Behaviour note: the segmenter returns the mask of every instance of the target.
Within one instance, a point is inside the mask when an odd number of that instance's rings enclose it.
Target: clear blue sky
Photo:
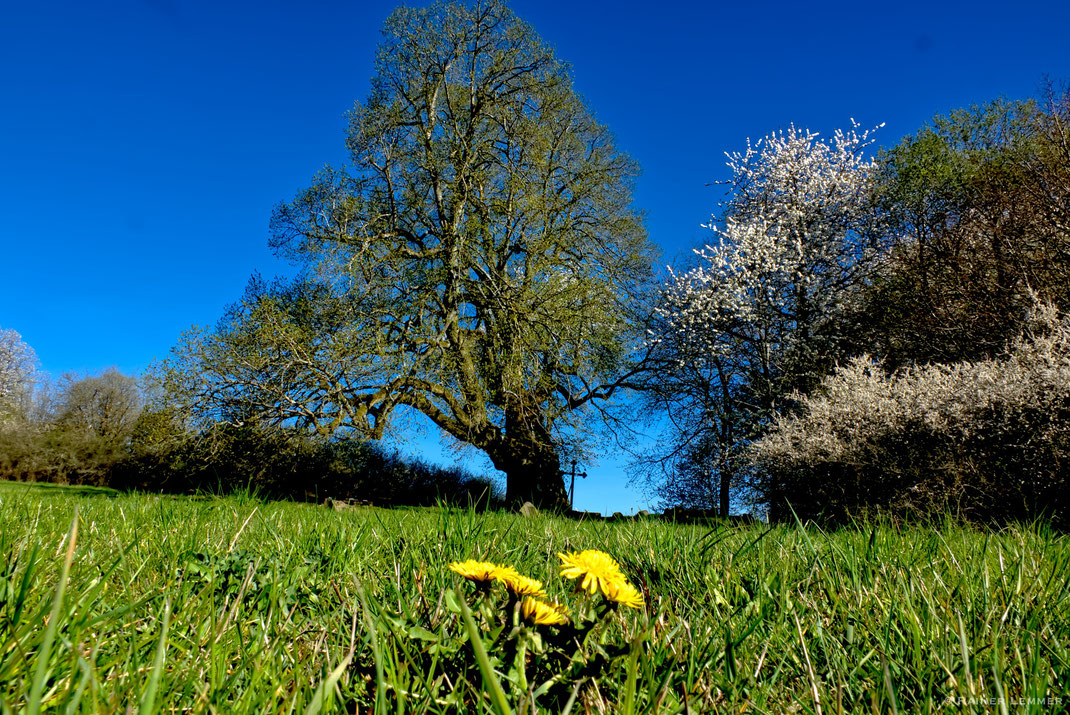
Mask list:
[[[291,197],[323,164],[343,162],[344,111],[365,94],[381,25],[396,2],[175,0],[48,2],[0,1],[0,325],[20,332],[52,375],[112,367],[135,374],[166,352],[190,324],[212,324],[239,295],[253,270],[271,276],[286,269],[267,249],[267,224],[273,204]],[[577,87],[644,169],[635,201],[648,212],[650,234],[669,259],[705,238],[701,228],[721,196],[707,183],[726,177],[722,154],[789,122],[827,133],[854,118],[866,127],[887,122],[877,139],[887,145],[912,132],[935,113],[999,97],[1035,96],[1044,78],[1070,80],[1070,4],[1064,0],[1003,2],[764,3],[516,0],[512,5],[573,67]],[[634,510],[645,505],[642,495],[627,486],[621,460],[608,457],[588,468],[593,477],[577,485],[577,507],[602,511]],[[429,433],[408,442],[434,456],[439,454],[437,437]]]

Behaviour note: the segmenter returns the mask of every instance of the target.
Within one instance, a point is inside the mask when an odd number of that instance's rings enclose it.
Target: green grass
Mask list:
[[[198,500],[7,486],[0,487],[0,712],[533,712],[819,712],[1058,711],[1070,708],[1070,542],[1040,526],[989,533],[949,525],[938,529],[881,526],[826,532],[815,528],[747,526],[713,528],[646,521],[598,523],[443,509],[329,511],[321,507],[238,498]],[[586,670],[542,663],[563,676],[546,688],[516,678],[487,624],[489,603],[474,603],[467,585],[446,569],[447,562],[470,557],[497,560],[545,582],[549,592],[575,605],[572,583],[557,576],[557,551],[597,547],[615,556],[648,599],[646,610],[615,613],[597,640],[609,659],[589,662]]]

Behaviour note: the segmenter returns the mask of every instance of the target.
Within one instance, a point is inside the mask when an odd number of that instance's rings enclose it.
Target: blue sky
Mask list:
[[[344,112],[366,93],[380,28],[396,2],[264,1],[4,2],[0,6],[0,325],[19,331],[50,373],[93,372],[112,365],[134,374],[165,353],[190,324],[213,324],[227,304],[237,299],[253,270],[270,276],[286,270],[266,246],[271,206],[294,195],[323,164],[344,162]],[[706,237],[702,228],[721,196],[709,183],[726,177],[722,154],[790,122],[826,133],[855,119],[866,127],[886,122],[877,142],[892,144],[937,113],[1002,96],[1020,98],[1036,95],[1045,77],[1070,80],[1070,2],[1049,2],[745,3],[516,0],[511,6],[573,66],[577,88],[643,169],[635,200],[648,214],[648,229],[668,260]],[[642,509],[643,495],[628,486],[622,460],[610,456],[587,468],[592,477],[577,484],[577,507],[605,511]],[[434,433],[403,440],[409,449],[447,460]]]

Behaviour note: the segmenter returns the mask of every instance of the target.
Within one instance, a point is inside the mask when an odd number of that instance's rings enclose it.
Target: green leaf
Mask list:
[[[418,626],[414,626],[409,629],[408,635],[410,639],[418,640],[437,643],[439,640],[439,636],[423,627]]]
[[[446,590],[444,601],[447,609],[454,613],[458,614],[462,613],[461,601],[455,591],[451,590]]]

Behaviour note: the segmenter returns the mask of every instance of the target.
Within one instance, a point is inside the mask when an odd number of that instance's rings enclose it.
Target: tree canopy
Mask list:
[[[574,91],[567,66],[500,1],[466,5],[438,3],[426,9],[398,8],[386,23],[369,96],[351,111],[347,141],[350,165],[325,168],[307,189],[276,209],[272,222],[273,247],[302,268],[299,280],[270,285],[257,281],[214,331],[190,332],[163,369],[172,393],[192,407],[228,419],[256,419],[304,425],[324,433],[348,431],[365,438],[380,438],[399,407],[419,411],[452,437],[483,450],[508,479],[508,498],[561,506],[565,499],[559,459],[563,436],[579,422],[573,417],[629,386],[642,344],[634,299],[649,284],[653,252],[631,194],[637,167]]]
[[[898,238],[860,309],[870,327],[867,350],[896,366],[930,362],[948,363],[997,357],[1016,338],[1037,298],[1065,309],[1070,297],[1070,262],[1067,247],[1070,234],[1070,116],[1069,95],[1050,93],[1045,103],[997,101],[935,117],[927,126],[880,154],[879,191]]]

